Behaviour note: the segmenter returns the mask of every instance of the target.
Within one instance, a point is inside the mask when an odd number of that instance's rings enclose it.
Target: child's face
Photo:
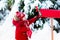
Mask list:
[[[23,20],[27,20],[26,16],[25,16],[21,19]]]

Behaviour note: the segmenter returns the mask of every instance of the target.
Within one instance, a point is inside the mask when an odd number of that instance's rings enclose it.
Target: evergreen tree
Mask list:
[[[14,4],[15,0],[7,0],[7,7],[10,11],[13,4]]]
[[[28,15],[28,18],[26,19],[30,19],[39,14],[38,13],[37,11],[36,13],[36,8],[34,7],[30,13],[31,8],[31,4],[33,4],[35,7],[34,3],[36,0],[31,1],[33,0],[28,0],[31,2],[29,3],[26,5],[25,6],[24,0],[21,0],[19,6],[20,4],[19,9],[19,11],[24,12],[25,12],[24,7],[27,6],[28,10],[27,8],[28,12],[26,13],[24,13]],[[34,23],[34,28],[39,29],[39,28],[43,29],[43,25],[45,23],[47,18],[41,18],[41,19],[37,19]],[[56,0],[52,0],[50,1],[54,4],[51,8],[50,6],[50,9],[54,9],[54,6],[56,2]],[[42,20],[43,23],[41,26],[40,23],[36,24],[36,21],[39,21]],[[42,3],[43,1],[47,1],[45,0],[40,0],[38,1]],[[39,10],[42,6],[38,4],[38,5]],[[54,30],[56,30],[55,27]],[[38,25],[38,26],[37,27],[37,25]],[[58,32],[58,31],[57,30],[57,32]]]

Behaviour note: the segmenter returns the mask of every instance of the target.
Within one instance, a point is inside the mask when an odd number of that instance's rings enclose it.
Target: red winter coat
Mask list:
[[[29,27],[30,24],[36,21],[38,17],[36,16],[33,18],[28,20],[22,21],[15,21],[13,18],[13,25],[17,26],[16,27],[16,31],[15,34],[16,32],[15,36],[16,40],[28,40],[28,36],[31,37],[32,32],[31,31]],[[28,32],[28,35],[27,34]]]

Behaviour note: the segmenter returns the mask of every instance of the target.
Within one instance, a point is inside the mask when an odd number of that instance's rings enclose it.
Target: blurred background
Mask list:
[[[24,12],[26,14],[26,18],[29,19],[30,19],[38,14],[35,13],[35,6],[37,5],[39,9],[51,9],[60,10],[60,0],[0,0],[0,36],[1,34],[0,39],[2,40],[6,39],[4,40],[16,40],[14,38],[15,34],[14,36],[15,32],[14,34],[15,30],[15,27],[13,27],[14,25],[12,23],[13,15],[14,15],[16,11]],[[42,33],[44,33],[45,32],[45,34],[48,29],[49,31],[50,27],[50,18],[39,18],[39,19],[35,21],[35,22],[30,25],[30,27],[35,34],[37,34],[41,35],[38,33],[41,33],[43,35]],[[54,40],[60,40],[59,38],[60,36],[60,17],[59,19],[57,18],[53,18],[53,21],[54,25],[53,23],[54,29],[55,34],[53,35],[57,34],[55,35],[59,37],[56,38],[55,36],[56,39]],[[29,40],[35,40],[40,39],[40,37],[37,37],[39,35],[36,35],[36,38],[36,39],[34,39],[35,37],[33,36],[34,34],[32,35],[32,39]],[[42,36],[42,39],[40,40],[44,40]],[[48,39],[44,38],[47,40],[50,40]],[[46,30],[44,31],[42,30]],[[40,30],[41,31],[39,31],[39,30]],[[48,35],[48,32],[47,33]],[[6,37],[6,35],[7,35],[7,36]],[[11,37],[11,35],[12,35],[12,36]]]

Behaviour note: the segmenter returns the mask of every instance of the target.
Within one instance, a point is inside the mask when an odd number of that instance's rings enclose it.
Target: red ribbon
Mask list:
[[[60,10],[48,9],[40,9],[40,11],[42,15],[41,17],[53,18],[60,18]]]

